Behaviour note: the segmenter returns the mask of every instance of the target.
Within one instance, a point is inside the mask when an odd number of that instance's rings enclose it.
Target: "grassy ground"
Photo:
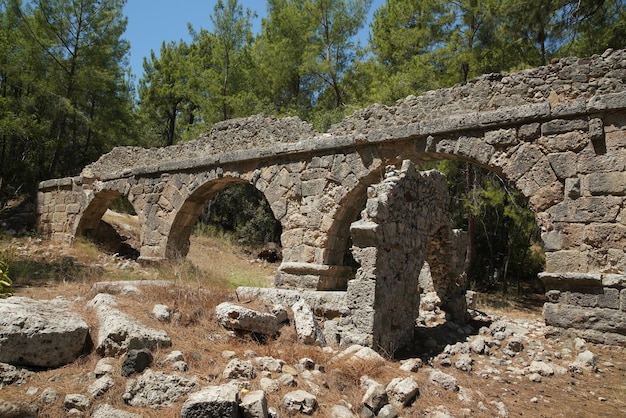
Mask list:
[[[373,362],[331,362],[331,355],[318,348],[299,344],[292,328],[284,328],[279,337],[262,343],[251,338],[232,337],[217,325],[213,313],[216,305],[233,297],[232,289],[238,285],[267,286],[278,265],[255,261],[254,252],[239,247],[229,241],[200,236],[192,238],[188,259],[164,263],[159,266],[141,266],[102,252],[88,241],[79,241],[67,249],[36,238],[0,239],[0,258],[8,261],[16,295],[44,299],[60,296],[73,300],[78,298],[77,309],[92,326],[95,336],[97,323],[92,311],[84,306],[93,295],[89,291],[96,281],[159,279],[171,281],[172,286],[148,288],[140,296],[118,297],[121,309],[148,326],[165,329],[173,342],[173,348],[156,352],[154,370],[171,371],[156,364],[172,350],[181,350],[185,355],[192,374],[198,376],[201,385],[224,384],[221,373],[228,361],[221,354],[223,350],[233,350],[243,359],[247,350],[253,350],[258,355],[279,358],[292,365],[305,356],[325,367],[317,417],[329,417],[331,406],[343,401],[357,407],[363,394],[358,381],[363,374],[384,383],[398,376],[413,375],[420,386],[420,397],[413,406],[401,412],[405,418],[422,416],[423,412],[444,405],[455,416],[495,417],[495,402],[504,402],[511,416],[550,417],[611,417],[626,416],[626,367],[623,349],[591,347],[600,357],[600,370],[596,373],[556,376],[543,379],[543,383],[531,383],[526,377],[509,375],[504,368],[499,378],[484,379],[474,373],[461,372],[452,367],[444,371],[457,377],[460,385],[471,390],[473,398],[471,403],[462,402],[457,392],[447,392],[428,383],[428,366],[414,374],[399,371],[397,361]],[[39,371],[22,386],[12,385],[1,388],[0,399],[33,402],[45,387],[55,387],[62,398],[41,410],[41,417],[65,417],[62,404],[63,396],[68,393],[82,393],[93,381],[88,376],[100,358],[94,353],[89,353],[72,364],[53,370]],[[508,302],[499,297],[481,295],[479,309],[530,322],[541,320],[541,305],[534,299]],[[121,401],[127,380],[116,374],[115,385],[98,403],[107,402],[121,409],[131,409]],[[178,323],[160,323],[151,316],[152,307],[157,303],[166,304],[180,313],[181,319]],[[171,408],[163,410],[133,408],[133,412],[149,417],[179,417],[182,400]],[[572,344],[569,340],[547,340],[541,337],[541,343],[554,352]],[[268,395],[269,405],[280,406],[282,397],[291,387]],[[35,395],[25,394],[29,387],[39,388]],[[485,365],[476,364],[476,369],[489,365],[489,358],[484,356]],[[477,407],[479,401],[486,405],[486,412]],[[281,417],[291,416],[286,410],[280,410]]]

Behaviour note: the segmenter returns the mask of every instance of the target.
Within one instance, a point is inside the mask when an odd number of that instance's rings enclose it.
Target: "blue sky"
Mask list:
[[[132,71],[139,80],[143,73],[142,63],[143,58],[149,56],[151,50],[158,52],[163,41],[178,41],[182,39],[186,41],[190,40],[187,26],[188,22],[197,30],[201,28],[212,29],[210,17],[217,0],[180,0],[176,1],[168,0],[128,0],[123,12],[128,18],[127,30],[123,37],[131,43],[130,62]],[[239,0],[243,7],[253,10],[258,16],[253,22],[253,31],[259,32],[261,19],[266,15],[266,2],[261,0]],[[373,0],[370,15],[377,8],[384,3],[384,0]],[[358,36],[366,40],[369,28],[367,25]]]

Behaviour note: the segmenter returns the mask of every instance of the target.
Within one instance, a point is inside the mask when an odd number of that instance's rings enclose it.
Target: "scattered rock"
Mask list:
[[[91,404],[90,400],[87,396],[80,394],[67,394],[64,400],[64,406],[66,410],[70,410],[75,409],[83,412],[87,411]]]
[[[67,364],[77,359],[83,352],[89,332],[89,327],[81,316],[73,312],[71,303],[61,298],[46,301],[34,300],[29,298],[13,296],[5,299],[0,299],[0,352],[0,362],[18,365],[52,368]]]
[[[181,412],[181,418],[217,417],[230,418],[239,418],[239,391],[237,386],[231,385],[223,385],[221,386],[211,386],[203,389],[190,395],[183,405]]]
[[[39,410],[37,406],[32,404],[28,402],[23,401],[15,403],[10,402],[0,399],[0,417],[7,418],[37,418]]]
[[[277,334],[279,326],[279,322],[277,318],[274,314],[260,312],[233,304],[228,302],[223,302],[215,308],[216,317],[219,324],[224,327],[230,329],[255,333],[272,336]]]
[[[230,361],[227,365],[222,374],[225,379],[252,379],[256,377],[256,372],[251,360],[242,360],[234,358]]]
[[[436,369],[432,369],[429,376],[429,381],[433,384],[437,386],[441,387],[449,391],[458,391],[459,387],[458,383],[455,377],[442,372]]]
[[[129,350],[125,357],[121,367],[121,372],[122,376],[126,377],[130,376],[135,373],[139,373],[143,372],[146,368],[150,366],[153,360],[153,357],[151,351],[147,349],[141,349],[139,350]]]
[[[146,327],[119,310],[115,308],[116,304],[115,299],[112,295],[104,294],[98,294],[88,303],[95,311],[99,321],[99,329],[96,350],[101,356],[114,356],[128,351],[132,349],[141,349],[146,348],[150,350],[154,350],[171,346],[171,341],[165,331]]]
[[[99,360],[94,370],[94,375],[98,378],[104,375],[111,374],[115,373],[115,368],[116,358],[106,357]]]
[[[364,395],[363,395],[361,403],[368,408],[375,414],[385,405],[388,403],[388,397],[387,392],[384,386],[377,382],[373,381],[369,385]]]
[[[152,312],[155,318],[160,321],[163,322],[167,322],[170,320],[171,316],[169,308],[165,305],[160,304],[156,304],[153,309]]]
[[[318,344],[322,346],[326,345],[322,331],[309,305],[302,299],[301,299],[293,305],[292,309],[294,316],[294,323],[297,335],[299,341],[305,344]]]
[[[98,379],[87,388],[87,392],[94,398],[98,398],[108,391],[112,387],[113,387],[115,383],[112,377],[105,375]]]
[[[268,408],[266,399],[265,394],[262,390],[255,390],[257,391],[252,391],[246,394],[241,400],[240,406],[243,414],[243,418],[268,418]]]
[[[101,404],[96,407],[94,411],[91,415],[91,418],[140,418],[143,416],[115,408],[108,404]]]
[[[317,400],[315,396],[305,391],[301,390],[297,390],[287,393],[283,398],[283,404],[287,409],[289,411],[293,411],[300,412],[305,414],[310,415],[314,412],[317,407]]]
[[[141,376],[136,379],[129,379],[127,382],[125,392],[122,397],[126,403],[132,406],[156,408],[168,407],[174,402],[199,387],[196,377],[187,378],[174,374],[168,374],[161,372],[154,372],[148,368]]]
[[[419,394],[419,388],[412,376],[404,379],[400,378],[395,378],[387,385],[386,390],[389,400],[393,403],[401,407],[409,406]]]

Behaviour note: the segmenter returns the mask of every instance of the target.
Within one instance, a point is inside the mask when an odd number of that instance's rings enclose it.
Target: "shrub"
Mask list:
[[[5,262],[0,260],[0,297],[7,297],[13,295],[11,287],[12,286],[12,282],[8,275],[8,269],[9,271],[8,264]]]

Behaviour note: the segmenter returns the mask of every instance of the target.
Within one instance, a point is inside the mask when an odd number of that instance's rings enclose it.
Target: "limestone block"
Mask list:
[[[538,139],[538,143],[546,149],[550,153],[572,151],[577,152],[582,150],[590,144],[589,134],[586,132],[581,132],[587,130],[586,125],[582,130],[572,132],[560,133],[554,135],[543,133],[544,136]],[[544,127],[547,124],[542,124],[542,132]],[[582,121],[586,124],[587,122]]]
[[[591,195],[626,195],[626,172],[612,172],[610,173],[591,173],[585,176],[585,183],[587,189]]]
[[[585,244],[587,244],[595,248],[621,248],[626,247],[626,226],[618,223],[593,223],[585,227],[583,239]]]
[[[302,298],[291,307],[294,315],[294,324],[299,341],[308,344],[316,344],[325,345],[324,337],[321,328],[310,307]]]
[[[527,143],[522,143],[507,161],[504,171],[507,176],[510,180],[515,181],[529,171],[540,159],[544,157],[543,153],[536,145]]]
[[[541,127],[541,131],[543,136],[564,133],[577,130],[584,131],[588,131],[589,125],[587,121],[580,119],[553,119],[553,120],[543,123]]]
[[[532,141],[536,139],[540,136],[541,129],[541,125],[536,122],[532,123],[526,124],[519,126],[517,134],[519,139],[523,141]]]
[[[589,120],[589,135],[592,140],[599,140],[604,139],[605,134],[604,133],[604,124],[601,118],[594,118]]]
[[[275,335],[278,331],[278,322],[277,317],[273,314],[260,312],[233,304],[228,302],[225,302],[218,305],[215,309],[216,318],[219,324],[226,328],[268,335]]]
[[[579,178],[565,178],[565,184],[564,195],[572,199],[575,199],[581,196],[581,183]]]
[[[574,177],[577,173],[577,154],[571,151],[567,151],[565,152],[551,153],[547,155],[548,160],[552,169],[557,177],[562,180],[567,178]]]
[[[386,390],[389,399],[392,403],[402,407],[410,405],[419,394],[419,387],[413,377],[408,377],[406,378],[395,378],[387,385]]]
[[[592,330],[601,332],[614,333],[622,335],[626,335],[626,317],[620,310],[601,308],[588,308],[576,306],[550,303],[544,303],[543,314],[546,324],[562,328],[572,328],[584,330]]]
[[[615,288],[608,288],[603,288],[603,293],[599,294],[597,301],[597,306],[601,308],[620,309],[620,290]]]
[[[591,197],[583,197],[574,200],[561,202],[546,210],[554,222],[586,223],[597,222],[615,222],[617,215],[619,212],[623,199],[619,197],[608,196],[604,197],[595,196]]]
[[[126,411],[115,408],[108,404],[101,404],[96,406],[94,411],[91,415],[91,418],[141,418],[141,415],[136,414]]]
[[[365,393],[362,398],[361,403],[375,413],[377,413],[388,402],[388,398],[385,386],[377,382],[373,381],[368,387]]]
[[[190,395],[183,405],[181,412],[181,418],[214,417],[235,418],[239,418],[239,391],[236,385],[223,385],[221,386],[210,386]]]
[[[581,271],[583,272],[588,271],[587,257],[584,252],[573,250],[563,250],[546,253],[546,272],[560,272]]]
[[[373,307],[376,295],[376,281],[367,279],[355,279],[349,281],[346,296],[346,304],[349,309],[356,309],[364,307]]]
[[[114,356],[132,349],[139,349],[146,348],[150,350],[154,350],[158,348],[165,348],[171,346],[171,341],[166,332],[162,330],[153,329],[145,326],[114,307],[114,299],[111,295],[97,294],[88,305],[94,309],[99,321],[99,326],[96,350],[101,356]]]
[[[264,391],[260,390],[256,390],[248,393],[241,399],[241,403],[240,405],[243,416],[243,418],[268,418],[268,411],[267,402]]]
[[[626,288],[626,275],[622,274],[604,274],[602,277],[602,285],[606,287]]]
[[[517,137],[517,133],[515,128],[510,128],[506,129],[501,129],[490,131],[485,132],[485,143],[496,146],[509,146],[514,145],[518,142]]]
[[[72,311],[72,305],[64,299],[56,299],[48,301],[38,301],[23,297],[13,297],[0,300],[0,362],[46,368],[62,366],[75,360],[82,354],[89,331],[89,327],[82,317]]]
[[[317,408],[317,400],[315,396],[303,390],[297,390],[288,393],[284,396],[282,402],[286,409],[290,411],[300,412],[307,415],[312,415]]]

